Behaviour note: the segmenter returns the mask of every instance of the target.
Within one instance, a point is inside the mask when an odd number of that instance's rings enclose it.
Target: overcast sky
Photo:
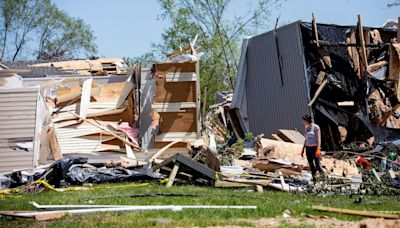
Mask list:
[[[160,42],[162,30],[168,27],[168,22],[156,19],[161,11],[159,6],[156,0],[69,0],[54,0],[58,7],[66,11],[69,15],[81,18],[92,27],[97,38],[96,41],[99,51],[98,56],[115,57],[130,57],[139,56],[146,52],[151,51],[151,44]],[[280,22],[285,24],[299,20],[310,22],[311,18],[311,14],[313,11],[319,23],[328,23],[344,25],[355,25],[357,21],[357,14],[361,14],[364,26],[379,27],[388,19],[395,19],[400,16],[400,7],[387,8],[386,4],[393,1],[381,0],[287,0],[282,2],[281,7],[273,11],[272,22],[280,15]],[[233,3],[229,9],[228,16],[237,15],[241,15],[246,12],[248,5],[251,0],[233,0]],[[265,32],[269,29],[265,28],[266,31],[260,31],[260,33]]]

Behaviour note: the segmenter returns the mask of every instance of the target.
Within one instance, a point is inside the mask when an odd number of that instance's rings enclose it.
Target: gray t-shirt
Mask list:
[[[313,123],[310,129],[305,128],[305,135],[306,141],[305,145],[308,146],[316,146],[318,141],[317,131],[321,128],[319,126]]]

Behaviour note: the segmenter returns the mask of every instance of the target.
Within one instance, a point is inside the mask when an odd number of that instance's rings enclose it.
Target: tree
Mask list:
[[[46,60],[57,59],[74,58],[79,54],[83,53],[87,56],[95,54],[97,52],[97,48],[94,43],[95,37],[92,30],[90,28],[83,20],[69,17],[62,11],[56,10],[52,16],[55,20],[45,24],[41,31],[41,38],[38,53],[38,59]]]
[[[128,67],[133,67],[136,65],[141,65],[142,67],[146,67],[151,68],[150,63],[155,62],[153,61],[157,58],[156,57],[153,52],[146,52],[146,53],[140,56],[132,58],[128,57],[125,57],[123,58]]]
[[[207,103],[214,102],[216,92],[220,90],[233,90],[240,52],[240,39],[247,35],[253,35],[259,28],[265,28],[269,21],[270,11],[273,6],[278,6],[278,0],[267,0],[249,1],[249,9],[241,16],[231,18],[228,14],[228,9],[233,0],[158,0],[162,10],[161,19],[171,21],[171,26],[162,33],[162,43],[153,46],[158,50],[164,54],[188,45],[197,34],[199,35],[197,43],[201,47],[204,54],[201,59],[201,82],[202,91],[206,86],[208,89]]]
[[[12,28],[13,28],[15,23],[15,19],[20,16],[24,5],[26,1],[22,0],[1,0],[0,3],[0,9],[1,7],[0,13],[1,21],[2,21],[0,29],[2,40],[1,38],[1,43],[2,47],[0,57],[0,61],[2,61],[4,56],[8,41],[8,38]]]
[[[392,2],[388,4],[387,3],[387,7],[391,7],[400,6],[400,0],[396,0]]]
[[[15,51],[13,55],[12,60],[14,61],[18,55],[29,38],[29,34],[32,32],[43,22],[45,9],[51,4],[49,0],[24,0],[26,1],[17,2],[18,5],[15,7],[18,9],[16,13],[16,17],[14,19],[14,29],[13,27],[14,35],[14,39]]]
[[[1,50],[0,61],[6,58],[16,60],[26,47],[39,47],[33,52],[37,55],[37,59],[41,59],[52,60],[75,57],[80,54],[92,55],[96,53],[95,37],[89,26],[81,19],[69,17],[65,12],[60,10],[49,0],[0,0],[0,24]],[[6,50],[10,50],[9,47],[14,47],[12,55],[6,55]]]

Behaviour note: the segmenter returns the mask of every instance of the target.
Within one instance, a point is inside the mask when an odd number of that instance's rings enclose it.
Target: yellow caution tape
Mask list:
[[[169,180],[169,178],[166,178],[159,181],[161,182],[159,183],[163,184],[168,182]]]
[[[61,189],[57,189],[52,186],[47,182],[43,180],[36,180],[36,181],[32,183],[37,184],[42,184],[47,188],[51,190],[61,192],[65,190]]]

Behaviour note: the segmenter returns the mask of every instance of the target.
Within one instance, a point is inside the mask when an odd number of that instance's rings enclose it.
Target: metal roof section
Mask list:
[[[301,37],[301,32],[299,27],[300,21],[299,21],[269,32],[255,36],[243,42],[242,52],[237,81],[233,100],[231,108],[238,108],[237,113],[243,129],[246,132],[252,132],[255,134],[263,133],[269,135],[280,128],[293,128],[302,129],[302,125],[301,116],[308,112],[307,104],[309,99],[308,96],[304,58]]]

